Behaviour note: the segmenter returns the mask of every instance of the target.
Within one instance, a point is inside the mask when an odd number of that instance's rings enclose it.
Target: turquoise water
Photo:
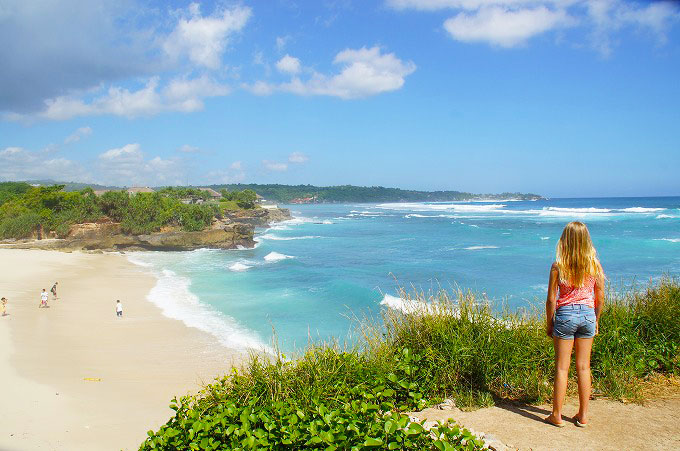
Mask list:
[[[174,253],[136,253],[130,259],[151,269],[160,279],[149,298],[168,315],[216,335],[225,345],[238,348],[265,347],[271,343],[273,328],[281,346],[285,351],[304,347],[309,339],[347,338],[351,322],[347,316],[378,312],[382,308],[401,308],[397,295],[397,285],[425,290],[460,286],[516,308],[544,303],[549,269],[560,233],[567,222],[578,219],[588,224],[607,276],[612,284],[644,283],[665,273],[680,275],[680,198],[555,199],[540,201],[505,201],[458,203],[424,203],[290,206],[295,219],[258,232],[256,249],[226,251],[208,250]]]

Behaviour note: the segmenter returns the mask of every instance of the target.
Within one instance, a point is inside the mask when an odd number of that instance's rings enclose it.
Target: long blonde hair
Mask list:
[[[590,236],[587,226],[583,222],[574,221],[566,225],[558,242],[556,252],[556,261],[559,271],[559,276],[561,281],[575,287],[580,287],[584,285],[587,276],[592,276],[597,278],[602,277],[603,272]]]

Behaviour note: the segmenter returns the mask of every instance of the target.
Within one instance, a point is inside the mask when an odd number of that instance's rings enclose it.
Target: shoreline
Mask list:
[[[0,294],[8,298],[8,316],[0,318],[0,340],[7,344],[0,347],[0,383],[4,390],[0,426],[0,450],[65,450],[136,449],[145,438],[147,429],[160,427],[174,413],[168,406],[173,397],[198,391],[202,385],[243,362],[247,354],[224,347],[213,335],[188,326],[181,321],[167,317],[147,296],[158,282],[155,277],[120,254],[63,253],[59,251],[0,249],[0,259],[3,277],[0,281]],[[58,300],[50,299],[50,309],[37,308],[41,288],[49,289],[55,281],[59,281]],[[115,316],[115,299],[121,299],[124,311],[123,319]]]

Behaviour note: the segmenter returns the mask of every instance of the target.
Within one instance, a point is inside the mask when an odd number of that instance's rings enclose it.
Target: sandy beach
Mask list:
[[[227,371],[247,356],[222,346],[210,335],[163,316],[160,310],[145,298],[156,282],[155,277],[118,254],[61,253],[49,251],[0,249],[0,295],[8,298],[8,316],[0,317],[0,444],[0,450],[135,450],[150,429],[156,429],[173,414],[168,405],[173,396],[197,391],[202,384]],[[49,308],[38,308],[41,288],[49,290],[55,281],[59,281],[58,300],[50,296]],[[115,303],[118,298],[122,301],[124,317],[116,318]]]

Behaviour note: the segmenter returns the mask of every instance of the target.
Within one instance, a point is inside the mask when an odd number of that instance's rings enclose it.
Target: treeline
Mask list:
[[[75,224],[110,220],[121,223],[121,232],[135,235],[156,232],[167,226],[178,227],[185,231],[199,231],[209,226],[214,218],[220,218],[226,209],[254,208],[255,193],[228,193],[227,202],[186,203],[182,201],[200,199],[204,201],[211,197],[209,193],[197,189],[177,188],[168,187],[157,192],[130,194],[126,191],[109,191],[98,197],[90,187],[79,191],[66,192],[63,185],[34,187],[25,183],[6,182],[0,184],[0,239],[18,239],[38,236],[47,237],[52,231],[58,238],[67,236],[71,226]]]
[[[213,185],[212,188],[217,190],[225,188],[231,190],[240,190],[249,189],[256,192],[268,200],[283,203],[288,203],[296,199],[312,198],[316,197],[315,202],[326,203],[337,203],[348,202],[371,203],[383,202],[464,201],[482,198],[489,199],[509,199],[533,200],[540,199],[541,195],[521,193],[479,194],[456,191],[427,191],[405,190],[397,188],[388,188],[379,186],[367,187],[348,185],[323,187],[308,185],[254,184],[230,184],[228,185]]]

